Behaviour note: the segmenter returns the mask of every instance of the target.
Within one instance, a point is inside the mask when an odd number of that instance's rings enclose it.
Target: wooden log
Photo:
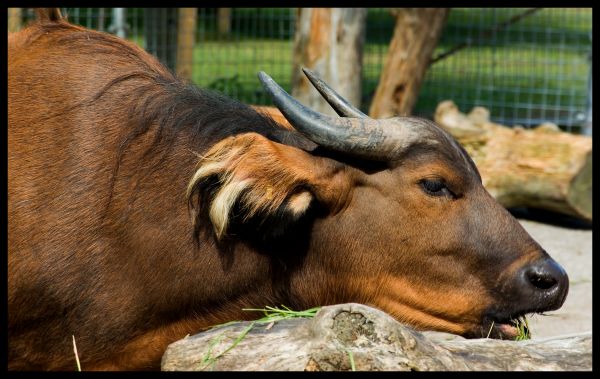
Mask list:
[[[292,79],[292,95],[305,105],[319,112],[332,115],[336,114],[309,82],[301,70],[302,66],[311,69],[356,107],[360,107],[362,76],[362,58],[365,33],[365,25],[367,10],[363,8],[300,8],[298,11],[294,47]]]
[[[387,118],[399,115],[405,116],[410,114],[416,102],[420,88],[431,58],[447,19],[449,8],[399,8],[394,10],[396,21],[394,32],[378,85],[369,110],[369,115],[374,118]]]
[[[177,55],[176,64],[176,74],[183,78],[191,79],[193,70],[193,56],[197,18],[197,8],[179,8],[178,17]]]
[[[467,115],[461,113],[452,101],[444,101],[437,106],[434,119],[437,123],[455,137],[465,148],[476,164],[481,174],[484,186],[505,207],[526,207],[544,209],[571,216],[588,222],[592,221],[592,137],[562,132],[555,124],[543,124],[531,130],[526,130],[519,126],[511,128],[490,122],[488,110],[482,107],[476,107]]]
[[[300,318],[271,322],[241,322],[233,323],[185,338],[170,345],[163,356],[161,367],[163,371],[330,371],[451,371],[545,371],[549,370],[572,371],[588,371],[592,369],[592,332],[534,340],[518,341],[496,340],[486,338],[468,339],[446,333],[430,332],[420,332],[400,323],[382,311],[364,305],[352,303],[322,307],[313,319]]]

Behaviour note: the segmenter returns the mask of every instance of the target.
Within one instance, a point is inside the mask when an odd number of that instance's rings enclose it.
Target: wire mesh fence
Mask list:
[[[464,111],[478,105],[488,108],[495,121],[505,124],[535,125],[548,121],[571,129],[585,127],[587,114],[588,85],[591,78],[591,10],[547,8],[533,12],[513,24],[503,28],[498,27],[511,19],[524,13],[524,9],[453,9],[437,50],[443,51],[459,44],[467,44],[466,48],[447,58],[434,63],[426,78],[417,107],[417,111],[426,112],[434,104],[445,98],[453,99]]]
[[[291,90],[292,59],[295,18],[295,11],[290,8],[231,8],[230,13],[214,9],[200,9],[198,15],[198,30],[193,75],[193,80],[200,85],[227,93],[245,102],[255,104],[269,104],[270,102],[257,79],[257,71],[265,71],[287,90]]]
[[[438,103],[444,100],[453,100],[464,113],[476,105],[489,108],[492,121],[507,125],[535,126],[543,122],[552,122],[569,131],[591,133],[592,36],[592,10],[588,8],[550,8],[534,9],[512,8],[453,8],[434,54],[433,62],[428,71],[413,113],[431,118]],[[297,12],[294,8],[199,8],[193,13],[197,19],[193,45],[188,46],[194,61],[190,78],[199,85],[223,92],[246,103],[270,104],[255,76],[259,70],[266,71],[289,92],[291,85],[294,32]],[[116,34],[132,40],[156,56],[171,69],[177,71],[178,21],[182,15],[176,8],[64,8],[71,22],[91,28]],[[363,60],[363,90],[360,107],[366,113],[376,89],[396,20],[387,9],[371,8],[368,12]],[[32,9],[24,9],[22,16],[24,21],[34,18]]]

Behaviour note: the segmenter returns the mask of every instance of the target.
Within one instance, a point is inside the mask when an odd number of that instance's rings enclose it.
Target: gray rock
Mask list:
[[[430,332],[419,332],[398,322],[384,312],[364,305],[354,303],[323,307],[313,319],[294,319],[279,321],[271,325],[255,324],[250,330],[251,322],[239,322],[216,328],[176,342],[169,346],[162,359],[162,371],[194,371],[213,370],[326,371],[351,370],[353,365],[355,370],[399,371],[544,370],[592,370],[592,332],[523,341],[504,341],[488,339],[467,339],[446,333]]]

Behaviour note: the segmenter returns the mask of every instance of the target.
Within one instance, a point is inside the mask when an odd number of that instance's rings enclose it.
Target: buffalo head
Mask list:
[[[418,328],[440,330],[471,337],[512,337],[517,333],[512,321],[526,314],[558,309],[564,301],[568,290],[568,277],[563,269],[484,188],[477,168],[463,148],[446,132],[429,120],[413,117],[397,117],[381,120],[372,119],[351,105],[310,71],[304,70],[310,80],[341,117],[331,117],[310,110],[291,97],[265,73],[258,73],[261,81],[288,122],[308,140],[296,146],[274,142],[252,132],[227,138],[214,146],[205,154],[188,188],[188,196],[210,183],[208,214],[218,239],[225,238],[234,219],[243,223],[258,217],[262,226],[270,217],[269,227],[289,236],[289,229],[307,230],[295,244],[302,246],[302,259],[287,275],[285,292],[290,303],[305,307],[329,303],[355,301],[373,305]],[[279,245],[281,250],[296,248]]]

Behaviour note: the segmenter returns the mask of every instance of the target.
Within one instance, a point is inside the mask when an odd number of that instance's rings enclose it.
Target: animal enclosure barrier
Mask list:
[[[431,118],[440,101],[451,100],[466,112],[475,106],[484,106],[490,110],[492,121],[506,125],[535,126],[544,122],[553,122],[568,131],[591,134],[592,112],[592,8],[543,8],[539,9],[509,8],[453,8],[434,54],[433,63],[427,73],[413,114]],[[178,8],[63,8],[70,21],[84,26],[125,36],[151,52],[172,69],[177,71],[177,56],[191,58],[190,78],[199,85],[223,92],[246,103],[257,104],[270,104],[256,77],[258,70],[266,71],[287,90],[291,91],[293,43],[296,17],[296,8],[197,8],[196,19],[187,25],[196,25],[192,45],[182,45],[181,32],[178,38],[178,26],[183,22]],[[368,11],[363,59],[363,80],[360,109],[367,112],[376,88],[396,21],[388,9],[372,8]],[[16,17],[24,23],[33,18],[32,9],[24,8],[20,15],[10,13],[9,26],[14,30]]]

